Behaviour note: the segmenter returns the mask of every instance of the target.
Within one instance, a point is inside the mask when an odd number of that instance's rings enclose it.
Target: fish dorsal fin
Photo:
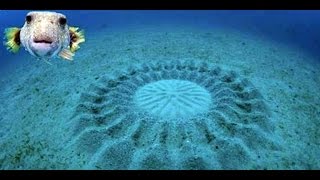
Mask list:
[[[6,46],[7,50],[13,53],[17,53],[19,51],[21,42],[20,39],[20,28],[14,27],[10,27],[12,28],[6,28],[4,34],[5,32],[5,38],[6,40],[4,44]]]
[[[79,31],[79,28],[77,27],[69,27],[70,37],[70,51],[73,53],[79,49],[80,48],[79,44],[85,42],[85,39],[83,30]]]

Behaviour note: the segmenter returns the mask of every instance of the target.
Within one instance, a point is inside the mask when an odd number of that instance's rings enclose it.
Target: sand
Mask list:
[[[100,158],[79,152],[74,146],[67,144],[74,138],[73,133],[74,123],[72,118],[80,99],[81,94],[86,92],[91,84],[95,82],[103,75],[116,75],[118,70],[123,70],[131,64],[176,60],[186,61],[191,60],[207,62],[218,66],[226,70],[234,70],[242,77],[248,78],[264,97],[265,101],[271,112],[271,120],[275,128],[272,133],[278,138],[281,148],[265,157],[262,166],[249,166],[244,168],[253,169],[320,169],[320,144],[318,138],[320,134],[318,129],[320,122],[320,58],[312,56],[298,48],[270,40],[266,37],[248,34],[228,29],[199,29],[192,27],[134,27],[129,29],[115,30],[102,29],[98,32],[87,32],[86,36],[87,42],[83,44],[77,53],[73,62],[58,59],[54,59],[51,66],[43,62],[37,60],[26,54],[20,57],[21,63],[1,78],[0,98],[1,102],[0,109],[0,138],[0,169],[95,169],[100,167],[89,162],[90,158]],[[232,167],[243,168],[239,164]],[[219,165],[210,167],[219,169]],[[129,166],[134,170],[137,166]]]

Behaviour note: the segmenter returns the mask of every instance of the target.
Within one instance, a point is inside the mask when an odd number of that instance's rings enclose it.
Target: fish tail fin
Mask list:
[[[79,49],[80,48],[79,44],[85,42],[84,31],[82,30],[80,30],[80,32],[78,27],[69,27],[70,37],[70,51],[73,53]]]
[[[6,45],[7,50],[13,53],[17,53],[19,51],[21,42],[20,41],[20,28],[14,27],[10,27],[12,28],[6,28],[4,33],[6,41],[4,43],[5,47]]]

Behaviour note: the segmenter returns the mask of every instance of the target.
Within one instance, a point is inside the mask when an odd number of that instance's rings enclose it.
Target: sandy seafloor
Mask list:
[[[219,66],[225,69],[231,69],[237,72],[242,76],[248,78],[261,93],[264,97],[272,113],[271,118],[275,125],[275,134],[283,139],[281,142],[282,150],[275,153],[270,153],[267,160],[264,169],[320,169],[320,130],[320,59],[311,55],[299,48],[273,41],[262,35],[252,35],[225,29],[203,29],[191,27],[144,27],[117,30],[101,29],[99,33],[86,32],[86,41],[77,53],[73,62],[56,59],[52,60],[52,66],[39,61],[28,55],[23,57],[12,55],[12,59],[19,57],[20,63],[1,75],[0,96],[1,103],[0,107],[0,169],[86,169],[91,167],[85,166],[86,161],[81,153],[74,153],[67,144],[68,139],[72,137],[70,118],[74,112],[82,92],[86,91],[91,83],[104,74],[111,74],[115,70],[124,68],[131,64],[153,61],[180,60],[186,60],[205,61]]]

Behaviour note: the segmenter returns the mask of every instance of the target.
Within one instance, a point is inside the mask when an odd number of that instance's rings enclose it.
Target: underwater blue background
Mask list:
[[[320,55],[320,10],[211,10],[160,10],[156,11],[150,10],[52,10],[65,14],[68,18],[69,23],[81,27],[87,31],[93,32],[98,31],[101,27],[110,29],[117,28],[125,28],[136,25],[148,25],[152,24],[161,25],[183,25],[183,24],[206,28],[222,27],[235,29],[247,33],[262,34],[274,40],[278,41],[285,42],[291,46],[297,46],[317,56]],[[0,28],[2,32],[6,27],[16,26],[23,26],[25,15],[30,11],[14,10],[0,10]],[[2,45],[1,50],[1,67],[8,63],[12,63],[5,60],[10,55]]]
[[[320,58],[320,10],[139,10],[50,10],[62,13],[67,16],[68,25],[79,27],[85,31],[86,42],[82,44],[73,61],[53,60],[52,66],[36,60],[21,48],[20,52],[13,55],[1,44],[0,49],[0,82],[1,86],[0,99],[3,102],[0,106],[0,146],[4,147],[0,153],[0,169],[76,169],[101,168],[109,167],[105,160],[110,160],[112,169],[128,165],[130,150],[134,151],[130,143],[113,142],[100,147],[106,139],[94,134],[79,137],[74,135],[72,131],[74,127],[78,128],[77,120],[72,119],[74,112],[81,120],[82,115],[95,115],[110,109],[99,109],[99,103],[110,100],[116,102],[109,107],[116,107],[130,99],[134,107],[109,117],[135,112],[135,105],[140,103],[141,108],[146,101],[142,95],[162,85],[166,91],[179,93],[179,86],[192,88],[196,91],[207,92],[195,85],[207,78],[210,86],[215,86],[215,74],[207,74],[202,70],[197,71],[198,75],[186,77],[181,72],[182,82],[164,78],[160,81],[151,78],[153,65],[164,73],[168,64],[177,68],[181,62],[186,63],[186,67],[193,68],[192,62],[197,61],[210,64],[211,71],[223,72],[226,76],[217,81],[223,81],[220,93],[211,90],[218,95],[211,100],[206,93],[200,98],[208,100],[206,106],[225,104],[221,100],[241,96],[242,90],[247,93],[244,98],[252,96],[257,104],[252,104],[252,109],[261,110],[261,119],[250,117],[257,115],[251,112],[251,107],[243,100],[239,107],[249,112],[242,113],[232,112],[233,104],[228,104],[221,111],[227,118],[220,120],[214,116],[212,122],[220,122],[236,121],[238,116],[247,115],[254,122],[275,126],[265,138],[264,132],[249,122],[249,130],[237,129],[226,130],[226,142],[221,141],[207,154],[203,148],[212,144],[202,142],[201,129],[194,125],[185,123],[179,130],[189,129],[198,131],[200,140],[193,144],[185,141],[186,147],[200,148],[196,157],[203,155],[204,159],[210,164],[209,168],[236,169],[245,167],[251,169],[261,169],[265,167],[254,164],[263,160],[269,162],[264,166],[273,169],[319,169],[320,149],[319,139],[320,107],[320,78],[319,74]],[[122,81],[119,72],[133,65],[138,76],[150,78],[149,86],[138,84],[131,74],[127,77],[133,84],[142,89],[140,93],[135,88],[127,98],[118,100],[127,84],[122,84],[117,92],[112,81],[104,82],[104,78],[118,77],[120,85]],[[0,31],[4,33],[5,27],[23,27],[26,14],[32,10],[0,10]],[[122,121],[118,126],[128,128],[141,126],[142,132],[148,132],[145,140],[152,139],[152,133],[165,130],[164,126],[139,125],[142,116],[131,116],[136,118],[128,122]],[[135,169],[149,152],[162,157],[165,150],[161,149],[146,150],[142,148],[134,156],[131,168]],[[106,89],[110,88],[117,95],[106,98],[99,93],[101,84]],[[184,149],[187,153],[178,157],[181,161],[193,156],[190,149]],[[225,130],[223,126],[207,126],[214,133]],[[190,158],[191,166],[202,165],[207,163]],[[126,131],[115,130],[120,138],[131,135]],[[250,155],[249,161],[237,157],[241,153]],[[269,138],[280,144],[279,148],[265,140]],[[85,152],[84,156],[74,155],[73,149]],[[235,78],[239,84],[228,87]],[[163,115],[164,119],[172,109],[168,108]],[[98,101],[91,97],[94,93],[98,94]],[[285,141],[279,140],[270,134],[275,134]],[[89,104],[89,108],[83,108],[82,103]],[[270,107],[273,115],[267,118]],[[70,147],[64,143],[72,139]],[[192,110],[197,111],[197,106],[190,106]],[[237,119],[247,121],[246,116]],[[235,133],[236,140],[230,140]],[[92,158],[90,150],[96,153]],[[247,153],[248,148],[255,153]],[[191,79],[197,76],[206,78]],[[155,109],[148,106],[147,111]],[[237,138],[244,142],[238,144]],[[241,166],[245,163],[249,162],[248,166]],[[170,73],[177,75],[176,70]],[[134,99],[137,95],[143,98]],[[269,107],[262,106],[263,102]],[[154,165],[151,160],[150,167]],[[247,78],[251,83],[246,83]],[[70,148],[75,144],[75,149]],[[167,159],[162,161],[168,163]]]

